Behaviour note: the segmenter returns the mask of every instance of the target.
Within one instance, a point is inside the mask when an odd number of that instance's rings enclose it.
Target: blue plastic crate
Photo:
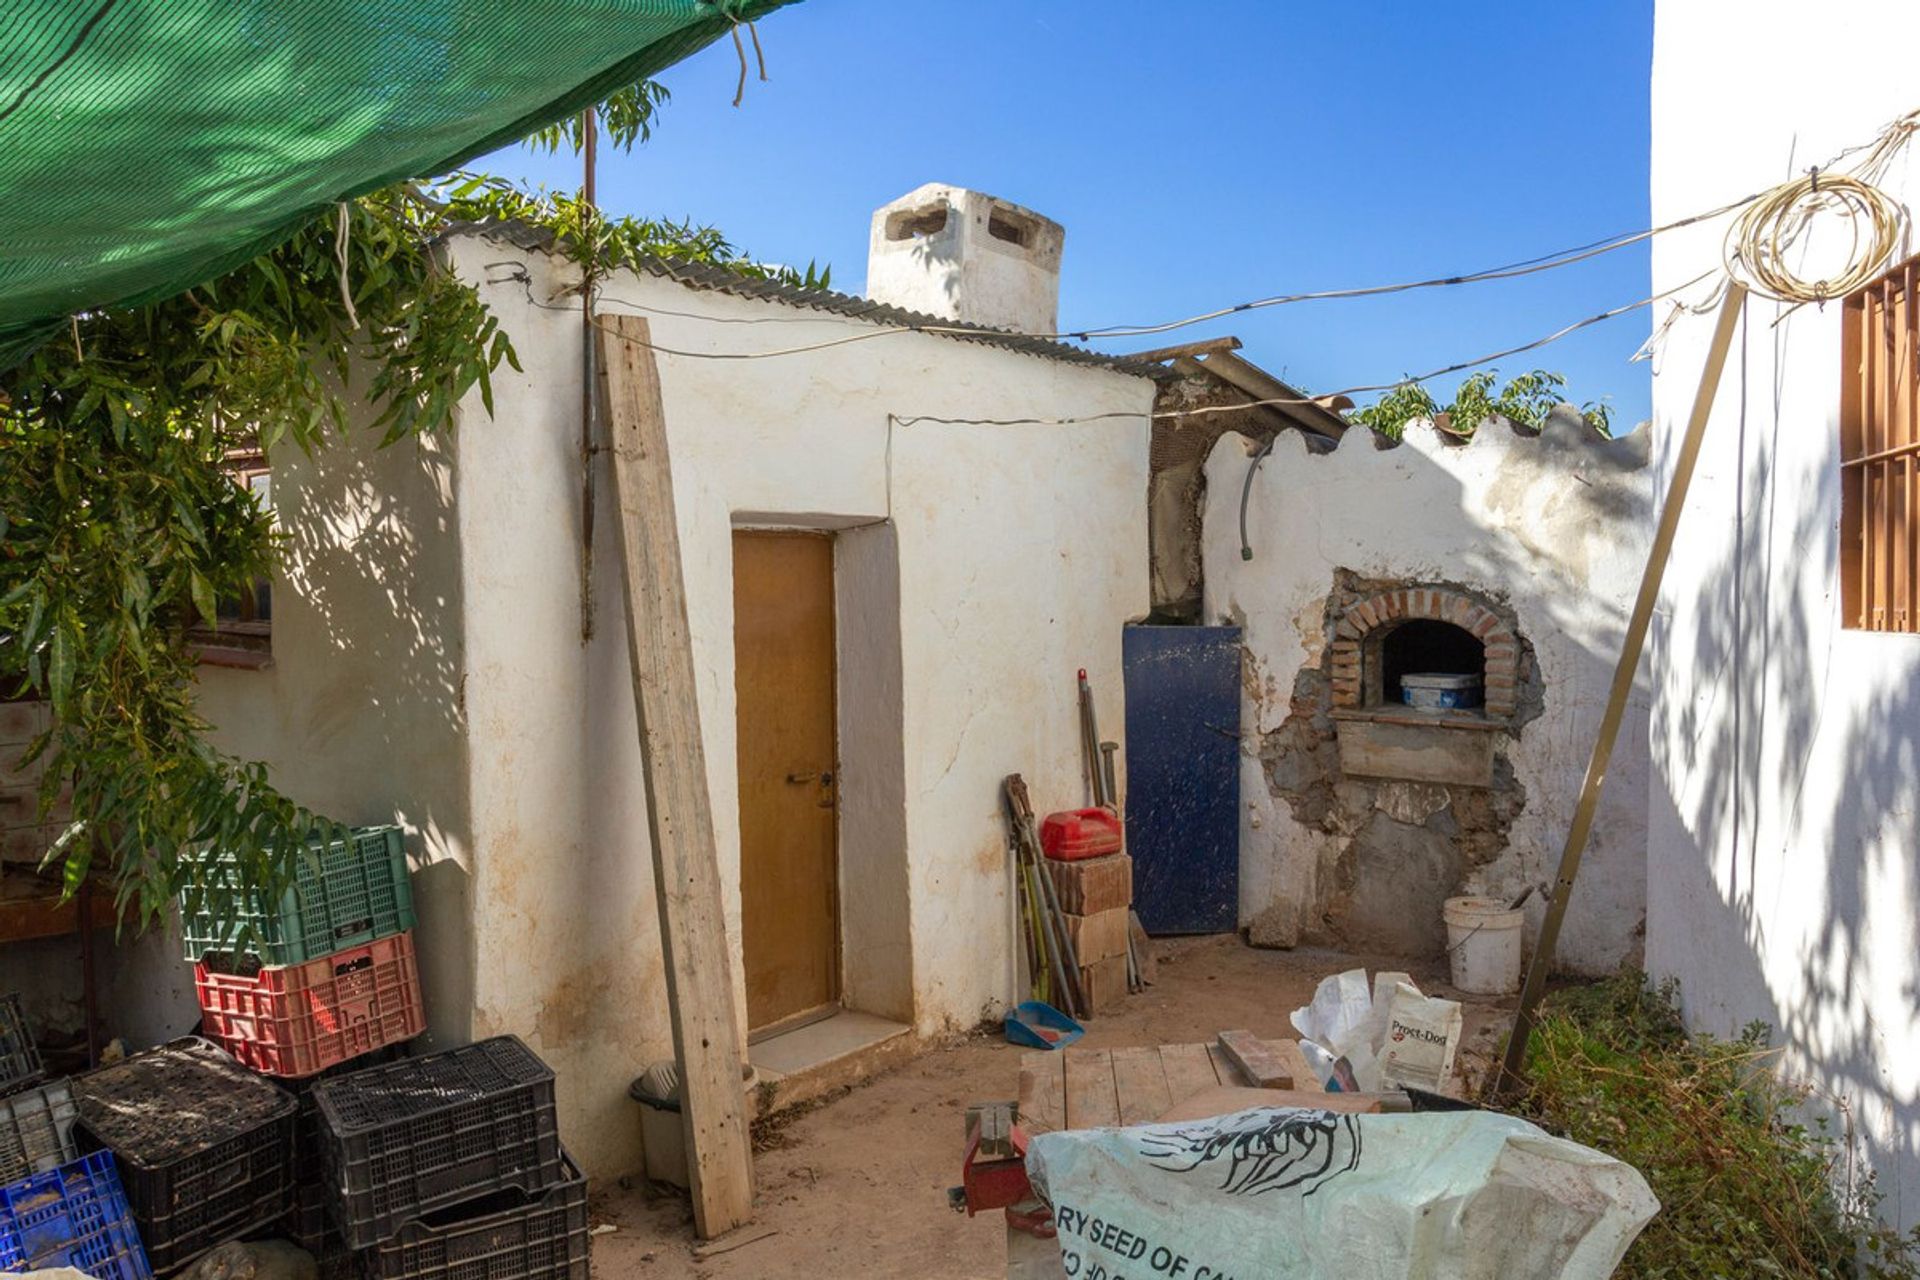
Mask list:
[[[101,1280],[151,1280],[152,1275],[110,1152],[97,1152],[46,1173],[36,1174],[0,1188],[0,1271],[72,1267]]]

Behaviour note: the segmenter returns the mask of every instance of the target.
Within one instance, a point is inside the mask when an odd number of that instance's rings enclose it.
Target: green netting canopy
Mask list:
[[[73,312],[164,297],[230,270],[285,238],[306,216],[327,205],[398,180],[442,173],[662,69],[786,0],[3,0],[0,4],[0,369],[7,368]]]

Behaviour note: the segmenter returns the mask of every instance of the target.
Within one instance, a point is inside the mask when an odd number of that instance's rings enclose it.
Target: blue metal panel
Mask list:
[[[1238,925],[1239,754],[1241,634],[1240,627],[1128,626],[1123,633],[1126,722],[1127,795],[1126,838],[1134,863],[1134,906],[1149,934],[1232,932]]]

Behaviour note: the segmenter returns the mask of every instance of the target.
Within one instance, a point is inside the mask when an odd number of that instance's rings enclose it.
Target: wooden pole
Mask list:
[[[617,501],[625,608],[674,1051],[681,1067],[682,1113],[696,1228],[702,1238],[712,1238],[751,1220],[752,1172],[731,956],[726,942],[719,871],[701,732],[660,384],[646,319],[602,315],[598,354]]]
[[[1501,1069],[1492,1076],[1488,1092],[1492,1095],[1521,1082],[1526,1050],[1538,1003],[1554,960],[1558,936],[1594,820],[1597,804],[1630,694],[1698,456],[1746,294],[1743,285],[1730,279],[1719,312],[1686,431],[1681,443],[1634,608],[1629,621],[1598,736],[1562,854],[1555,887],[1525,981]]]
[[[585,240],[582,288],[582,313],[581,494],[582,524],[580,566],[581,587],[581,638],[583,646],[591,640],[593,631],[593,546],[595,521],[594,460],[595,395],[598,381],[596,369],[596,334],[593,309],[593,291],[597,273],[597,134],[595,109],[589,106],[581,115],[583,178],[581,196]]]

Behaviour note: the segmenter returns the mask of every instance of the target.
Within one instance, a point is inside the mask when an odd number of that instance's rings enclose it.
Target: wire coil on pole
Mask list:
[[[1808,176],[1783,183],[1755,199],[1744,209],[1729,230],[1724,255],[1727,272],[1759,294],[1790,304],[1819,303],[1851,294],[1881,275],[1896,251],[1904,216],[1903,208],[1883,190],[1860,177],[1813,171]],[[1843,218],[1853,237],[1842,269],[1817,279],[1806,278],[1788,257],[1818,219]]]

